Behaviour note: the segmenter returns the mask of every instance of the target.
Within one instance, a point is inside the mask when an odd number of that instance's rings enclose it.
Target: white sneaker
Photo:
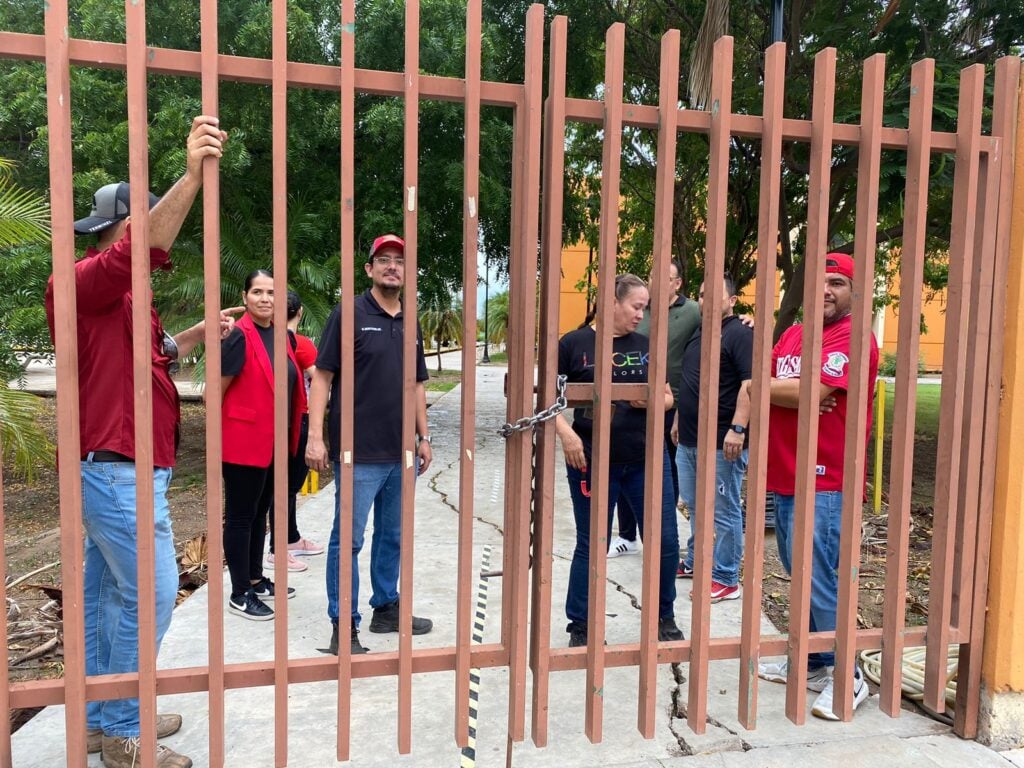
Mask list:
[[[812,714],[820,718],[836,721],[840,719],[833,711],[833,679],[829,678],[828,683],[816,699],[812,707]],[[853,693],[853,711],[869,697],[869,687],[859,667],[855,666]]]
[[[607,556],[611,558],[629,554],[638,554],[641,550],[641,546],[638,540],[629,541],[616,535],[609,547]]]
[[[786,684],[788,677],[788,659],[777,662],[759,662],[758,673],[759,677],[768,681]],[[807,678],[807,689],[816,692],[821,692],[831,684],[834,667],[828,666],[809,670]]]

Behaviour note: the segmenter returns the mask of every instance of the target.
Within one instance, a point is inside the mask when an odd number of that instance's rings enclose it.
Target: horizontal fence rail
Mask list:
[[[526,15],[524,83],[490,82],[482,78],[482,0],[467,3],[464,79],[420,73],[420,15],[416,0],[405,6],[404,73],[356,68],[356,0],[342,0],[338,67],[288,61],[287,3],[273,0],[271,59],[218,54],[217,2],[200,0],[201,50],[171,50],[147,45],[145,3],[126,2],[126,44],[69,39],[67,0],[46,4],[44,35],[0,32],[0,58],[45,62],[52,221],[65,668],[61,679],[14,683],[5,671],[0,696],[11,709],[64,704],[68,765],[86,765],[86,702],[118,697],[140,698],[142,766],[155,765],[158,697],[200,691],[209,697],[209,754],[196,764],[225,765],[230,690],[273,686],[275,766],[298,758],[289,737],[295,685],[329,680],[337,683],[336,753],[337,760],[350,760],[355,679],[395,678],[396,751],[412,752],[416,675],[455,672],[450,700],[428,703],[454,712],[454,745],[470,745],[470,680],[483,669],[508,671],[508,747],[530,736],[539,747],[552,741],[549,702],[560,673],[584,669],[583,731],[594,743],[603,739],[605,673],[610,669],[637,667],[637,730],[648,739],[655,735],[660,665],[688,663],[685,709],[689,729],[702,734],[708,725],[709,664],[738,659],[736,713],[744,728],[757,727],[759,661],[768,656],[789,656],[785,716],[799,725],[806,716],[807,652],[836,650],[838,716],[850,720],[853,670],[859,650],[882,647],[881,709],[898,717],[902,649],[926,645],[925,703],[936,712],[945,711],[946,647],[959,644],[962,662],[955,731],[970,738],[976,733],[1000,375],[1012,164],[1006,161],[1021,61],[1007,58],[997,63],[990,134],[982,133],[986,83],[981,65],[963,70],[956,133],[932,130],[935,62],[913,66],[908,128],[882,125],[885,56],[865,61],[859,123],[835,123],[836,50],[816,55],[810,119],[784,118],[785,48],[780,42],[766,51],[762,116],[732,112],[733,39],[725,36],[715,44],[709,110],[679,109],[679,32],[663,37],[658,106],[624,101],[626,26],[611,26],[605,41],[605,79],[599,100],[566,96],[569,20],[551,18],[546,74],[544,6],[534,4]],[[157,669],[153,475],[138,474],[139,672],[86,676],[82,539],[82,486],[74,465],[81,452],[78,332],[72,221],[72,67],[101,67],[126,72],[132,218],[132,313],[136,464],[154,464],[151,303],[147,77],[199,77],[204,115],[219,116],[219,84],[227,81],[271,85],[273,145],[273,269],[279,298],[288,281],[288,88],[335,90],[339,99],[340,454],[335,463],[342,521],[352,520],[355,383],[355,276],[365,255],[355,253],[356,95],[400,97],[404,107],[402,208],[405,255],[400,625],[397,651],[353,656],[345,641],[351,604],[352,526],[340,526],[338,656],[297,657],[289,651],[288,600],[276,600],[272,660],[229,664],[224,655],[221,398],[206,401],[206,478],[210,574],[206,666]],[[569,523],[554,502],[563,482],[553,420],[511,435],[505,443],[501,623],[499,642],[473,643],[477,388],[475,348],[463,345],[458,449],[458,547],[450,585],[457,607],[454,646],[414,647],[416,434],[417,231],[420,223],[419,104],[432,99],[464,104],[462,303],[477,307],[482,106],[513,110],[507,418],[513,424],[556,401],[566,138],[575,123],[601,126],[600,190],[595,383],[567,386],[569,405],[591,405],[594,414],[589,567],[587,647],[553,648],[553,531]],[[664,424],[660,409],[648,409],[645,433],[645,556],[637,642],[606,644],[608,471],[615,401],[660,402],[667,381],[667,300],[678,136],[705,133],[709,144],[704,281],[719,286],[725,273],[729,180],[735,138],[761,142],[759,230],[741,632],[732,638],[712,634],[710,599],[722,292],[709,290],[702,311],[701,388],[692,616],[684,641],[658,641],[658,565]],[[821,380],[801,376],[789,626],[785,635],[760,633],[773,317],[783,143],[810,148],[801,371],[816,371],[821,361],[829,182],[836,147],[858,148],[854,295],[836,630],[812,633],[809,613]],[[878,207],[881,152],[906,153],[905,207],[900,272],[904,316],[918,317],[923,279],[930,159],[940,152],[956,163],[928,626],[907,627],[904,597],[907,585],[919,324],[901,322],[890,465],[883,627],[858,628],[861,494],[872,383],[868,379]],[[649,381],[612,383],[614,285],[619,256],[622,140],[628,128],[657,130]],[[208,156],[202,166],[206,378],[212,393],[220,392],[221,208],[218,159]],[[274,307],[274,504],[287,510],[288,417],[285,301]],[[0,729],[0,765],[12,766],[10,729]],[[273,574],[279,593],[288,589],[287,561],[278,557]],[[477,338],[476,317],[467,309],[462,320],[463,338]],[[287,541],[286,516],[276,515],[275,540]],[[6,534],[0,473],[0,537]]]

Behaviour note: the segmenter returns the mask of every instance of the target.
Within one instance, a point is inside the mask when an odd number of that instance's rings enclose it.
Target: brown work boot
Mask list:
[[[179,714],[158,714],[156,724],[157,738],[164,738],[174,734],[181,728],[182,722],[182,716]],[[102,752],[102,745],[103,733],[101,729],[91,729],[87,731],[87,750],[89,754]]]
[[[119,737],[103,736],[102,741],[102,763],[107,768],[135,768],[141,764],[141,746],[139,737]],[[157,744],[156,768],[192,768],[193,763],[191,759],[164,746]]]

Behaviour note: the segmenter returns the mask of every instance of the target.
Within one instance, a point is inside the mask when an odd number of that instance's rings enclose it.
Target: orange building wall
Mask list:
[[[585,320],[587,309],[587,299],[585,291],[577,290],[576,285],[585,274],[590,260],[590,250],[584,241],[583,243],[564,248],[562,252],[562,273],[560,287],[559,326],[559,337],[576,328]]]

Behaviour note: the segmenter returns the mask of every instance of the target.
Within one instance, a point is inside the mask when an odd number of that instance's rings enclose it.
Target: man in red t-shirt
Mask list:
[[[138,671],[138,610],[135,446],[131,269],[130,191],[127,183],[112,183],[95,192],[91,215],[74,223],[76,235],[98,235],[98,241],[75,266],[82,500],[82,520],[85,531],[83,593],[86,674],[90,676]],[[155,309],[151,309],[153,490],[155,591],[142,599],[155,600],[157,650],[170,622],[178,587],[178,574],[166,494],[175,460],[179,420],[178,394],[171,376],[173,364],[203,340],[205,326],[202,322],[172,337],[165,333]],[[215,117],[195,117],[187,141],[185,173],[161,199],[149,194],[150,270],[170,269],[169,252],[202,184],[202,164],[206,157],[220,157],[226,136]],[[105,766],[135,765],[140,749],[139,699],[133,698],[89,702],[87,709],[87,751],[101,752]],[[163,768],[188,768],[193,761],[159,744],[156,763]],[[156,724],[158,739],[173,734],[181,725],[181,715],[160,715]],[[55,342],[55,293],[52,275],[44,299],[51,335]],[[230,331],[235,309],[221,312],[221,335]],[[61,471],[72,471],[75,456],[61,456]]]
[[[851,328],[851,312],[854,270],[853,258],[845,254],[829,253],[826,257],[820,398],[822,402],[816,459],[816,477],[810,611],[810,632],[833,631],[836,625],[845,435]],[[794,325],[786,330],[773,349],[767,477],[767,488],[775,497],[776,535],[780,558],[787,572],[791,574],[796,460],[799,423],[798,414],[803,325]],[[825,719],[839,719],[833,712],[833,685],[834,651],[808,654],[808,689],[819,692],[811,713]],[[787,681],[788,661],[761,663],[759,673],[762,678],[777,682]],[[856,666],[853,693],[854,709],[868,697],[869,691],[860,669]],[[877,376],[878,346],[872,334],[868,378],[872,384]],[[869,398],[867,418],[871,424],[872,402]]]

